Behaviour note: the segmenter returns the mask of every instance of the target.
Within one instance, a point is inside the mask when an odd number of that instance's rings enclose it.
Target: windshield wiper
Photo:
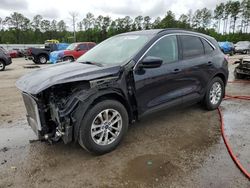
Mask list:
[[[100,63],[96,63],[88,61],[84,61],[86,62],[80,62],[78,63],[88,64],[95,65],[100,67],[104,66]]]

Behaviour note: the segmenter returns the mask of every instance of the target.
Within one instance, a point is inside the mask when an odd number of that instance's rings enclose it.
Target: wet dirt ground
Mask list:
[[[149,116],[131,126],[122,144],[114,151],[102,156],[94,156],[85,151],[77,144],[65,145],[61,143],[52,145],[35,141],[36,137],[25,120],[25,111],[21,96],[15,85],[15,81],[22,75],[35,69],[29,69],[22,67],[32,63],[21,58],[13,60],[13,64],[7,67],[6,72],[0,72],[0,188],[5,187],[120,187],[194,187],[250,187],[250,182],[239,170],[232,161],[227,151],[221,136],[219,118],[217,111],[206,111],[198,104],[194,106],[165,111]],[[250,171],[250,125],[249,121],[250,109],[250,102],[239,100],[227,100],[222,103],[221,108],[224,115],[226,132],[233,149],[245,167]],[[228,84],[226,93],[236,95],[250,95],[250,84],[239,84]],[[235,65],[230,65],[230,80],[234,79],[232,72]],[[232,56],[229,61],[232,62],[240,56]]]

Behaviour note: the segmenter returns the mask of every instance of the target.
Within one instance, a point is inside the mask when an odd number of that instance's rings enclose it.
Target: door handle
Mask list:
[[[207,64],[208,66],[212,66],[212,62],[210,60]]]
[[[180,69],[175,69],[174,68],[173,73],[175,73],[175,74],[180,72],[182,70]]]

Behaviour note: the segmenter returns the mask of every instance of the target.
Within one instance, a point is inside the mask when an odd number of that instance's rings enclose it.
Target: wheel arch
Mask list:
[[[225,87],[227,83],[226,76],[222,73],[217,73],[217,75],[216,73],[212,79],[216,77],[217,77],[221,78],[224,84]]]
[[[0,61],[4,63],[4,65],[6,65],[6,61],[4,59],[0,58]]]
[[[106,100],[115,100],[121,103],[125,108],[128,114],[130,124],[135,118],[133,115],[132,109],[129,104],[129,103],[126,99],[126,98],[121,92],[112,90],[113,91],[108,90],[106,91],[96,91],[94,95],[87,97],[83,100],[80,99],[78,106],[75,110],[74,115],[73,114],[75,121],[76,119],[74,126],[74,140],[77,141],[79,135],[79,131],[81,124],[81,122],[88,110],[90,108],[94,105],[101,101]]]
[[[46,60],[49,60],[49,55],[45,53],[41,53],[37,55],[37,59],[38,58],[41,56],[44,56],[48,59]]]
[[[63,56],[63,60],[64,59],[68,57],[73,58],[74,61],[75,59],[76,58],[72,55],[67,55]]]

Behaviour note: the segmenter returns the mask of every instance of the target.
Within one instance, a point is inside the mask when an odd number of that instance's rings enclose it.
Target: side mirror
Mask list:
[[[76,51],[81,51],[81,49],[79,48],[77,48]]]
[[[157,68],[161,66],[163,62],[164,61],[160,58],[158,57],[148,56],[142,60],[140,67],[143,68]]]

